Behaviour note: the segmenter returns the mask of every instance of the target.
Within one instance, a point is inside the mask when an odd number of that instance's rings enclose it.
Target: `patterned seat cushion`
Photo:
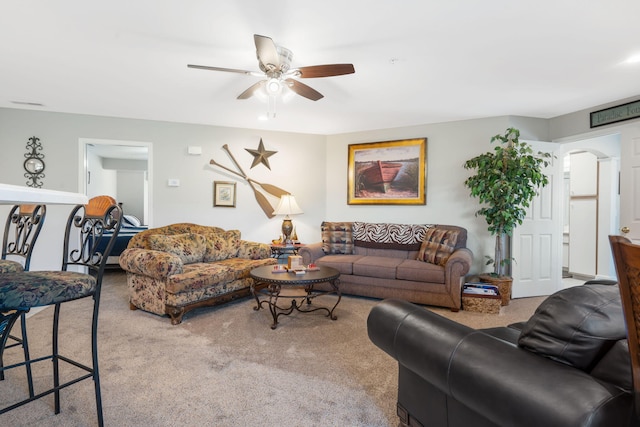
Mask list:
[[[7,273],[20,272],[24,271],[24,269],[21,263],[15,261],[7,260],[0,260],[0,273]]]
[[[6,311],[14,309],[26,310],[32,307],[45,306],[81,298],[94,294],[96,286],[96,279],[88,274],[66,271],[37,271],[33,272],[9,273],[0,275],[0,311]]]

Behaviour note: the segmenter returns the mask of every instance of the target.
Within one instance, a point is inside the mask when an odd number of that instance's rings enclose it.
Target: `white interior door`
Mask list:
[[[539,195],[533,200],[523,223],[515,229],[512,238],[512,254],[516,261],[512,265],[513,286],[512,293],[513,298],[544,295],[548,295],[558,290],[562,280],[562,216],[561,202],[563,179],[561,145],[554,143],[528,141],[535,151],[549,152],[553,155],[549,166],[543,170],[549,181],[547,186],[540,190]]]
[[[628,229],[627,233],[621,233],[636,243],[640,243],[640,126],[630,126],[624,128],[621,133],[620,185],[620,223],[621,229]]]

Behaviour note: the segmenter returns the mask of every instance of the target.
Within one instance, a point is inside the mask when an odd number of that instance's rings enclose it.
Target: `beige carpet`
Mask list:
[[[320,312],[280,317],[280,326],[275,330],[270,329],[270,316],[267,310],[253,311],[254,300],[246,299],[219,307],[201,309],[188,314],[181,325],[172,326],[168,318],[128,309],[125,277],[123,273],[108,273],[104,284],[99,327],[100,343],[99,352],[105,425],[114,426],[398,426],[395,413],[397,378],[397,362],[369,342],[366,331],[366,319],[370,310],[379,300],[344,296],[336,311],[339,320],[331,321]],[[85,380],[62,391],[62,412],[58,415],[53,415],[53,397],[47,397],[0,416],[0,426],[96,426],[95,404],[92,381]],[[90,318],[90,301],[78,301],[69,304],[63,312],[61,344],[63,354],[89,361],[89,330],[83,326]],[[542,298],[514,300],[497,315],[433,309],[445,316],[474,327],[498,326],[527,319]],[[49,347],[52,310],[44,310],[27,320],[32,355],[41,354]],[[24,368],[8,371],[5,381],[0,382],[0,403],[2,407],[26,394]],[[43,362],[36,371],[36,389],[43,390],[50,377],[50,362]],[[20,360],[21,350],[9,349],[5,355],[5,364]]]

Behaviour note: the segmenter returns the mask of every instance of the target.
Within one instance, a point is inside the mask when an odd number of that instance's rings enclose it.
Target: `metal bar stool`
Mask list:
[[[52,354],[9,366],[2,367],[2,371],[47,360],[53,361],[53,387],[1,409],[1,414],[53,393],[55,414],[60,413],[60,390],[85,379],[92,378],[94,382],[98,422],[99,426],[104,426],[103,418],[98,366],[97,337],[98,314],[102,280],[108,256],[114,244],[121,225],[122,211],[113,198],[106,196],[99,196],[91,199],[87,205],[77,205],[70,214],[66,225],[63,249],[62,271],[47,271],[8,273],[0,275],[0,311],[26,311],[33,307],[54,305],[52,348]],[[58,344],[60,311],[63,303],[87,297],[93,297],[93,308],[91,328],[91,343],[92,362],[90,366],[82,362],[60,354]],[[60,362],[64,362],[86,372],[63,383],[60,382]],[[103,253],[96,249],[106,239],[108,243]]]
[[[30,267],[30,262],[34,246],[46,218],[46,205],[28,205],[14,205],[7,218],[4,231],[0,264],[0,274],[15,272],[28,271]],[[22,346],[26,362],[30,359],[28,346],[26,326],[26,311],[15,310],[8,312],[0,312],[0,368],[3,368],[3,357],[5,349]],[[26,365],[29,393],[30,397],[34,395],[31,365]],[[9,334],[18,317],[21,321],[21,338]],[[4,379],[4,371],[0,369],[0,381]],[[7,344],[9,339],[13,340],[13,344]]]

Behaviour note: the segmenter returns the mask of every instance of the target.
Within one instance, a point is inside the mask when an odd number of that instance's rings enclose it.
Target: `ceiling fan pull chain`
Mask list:
[[[268,99],[268,103],[267,116],[269,118],[275,119],[276,115],[276,103],[277,99],[275,95],[269,95]]]

